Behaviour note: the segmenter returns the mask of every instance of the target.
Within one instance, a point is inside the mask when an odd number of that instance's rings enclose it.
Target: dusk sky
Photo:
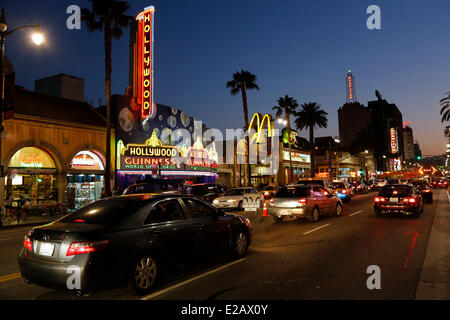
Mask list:
[[[225,85],[235,71],[242,69],[255,73],[260,90],[248,93],[249,112],[270,113],[278,98],[287,94],[302,102],[317,101],[328,113],[329,129],[317,131],[316,135],[338,135],[337,109],[345,102],[345,76],[348,69],[354,71],[357,100],[366,106],[368,100],[375,100],[375,89],[379,90],[383,98],[399,107],[405,121],[411,121],[415,139],[419,141],[424,155],[435,155],[445,152],[444,125],[440,122],[439,101],[450,88],[450,0],[421,1],[417,0],[372,1],[358,0],[333,1],[315,0],[284,0],[276,1],[254,0],[175,0],[153,1],[131,1],[130,15],[134,17],[145,7],[155,5],[155,97],[157,102],[180,109],[211,127],[222,129],[243,127],[242,101],[240,96],[231,96]],[[66,8],[73,4],[85,7],[89,5],[87,1],[2,1],[9,28],[39,22],[47,40],[41,47],[34,47],[28,39],[28,31],[20,31],[6,38],[6,54],[15,67],[18,85],[34,90],[34,80],[59,73],[64,73],[84,78],[86,100],[98,106],[100,97],[104,103],[104,45],[102,32],[89,33],[83,24],[81,30],[67,30],[66,25]],[[116,94],[123,94],[128,83],[128,54],[129,32],[127,28],[122,39],[113,41],[113,56],[112,91]],[[368,30],[366,8],[374,3],[381,8],[381,30]],[[307,137],[305,130],[301,135]]]

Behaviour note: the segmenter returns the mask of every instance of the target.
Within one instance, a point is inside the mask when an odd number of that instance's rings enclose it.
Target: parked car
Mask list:
[[[203,183],[201,184],[195,184],[191,185],[191,190],[192,195],[199,197],[210,203],[212,203],[214,199],[221,196],[225,193],[225,189],[226,189],[223,185],[215,183]]]
[[[146,294],[154,288],[161,276],[161,271],[176,265],[188,263],[204,256],[208,257],[218,254],[229,253],[236,257],[244,257],[251,242],[251,224],[247,218],[226,213],[195,197],[184,195],[169,196],[153,195],[129,195],[102,199],[84,207],[52,223],[31,229],[24,239],[24,245],[18,258],[20,271],[26,282],[46,287],[67,289],[67,278],[77,270],[80,277],[80,287],[76,289],[79,294],[100,290],[106,288],[126,286],[129,282],[138,294]]]
[[[418,180],[412,180],[410,183],[416,187],[416,188],[421,194],[423,198],[423,201],[426,202],[432,203],[433,201],[433,193],[432,188],[426,180],[422,180],[420,179]]]
[[[350,202],[352,195],[352,191],[350,187],[346,184],[342,182],[333,182],[332,181],[331,186],[335,194],[344,202]]]
[[[213,201],[213,205],[217,208],[226,209],[233,209],[242,210],[244,201],[244,193],[252,194],[254,195],[259,194],[261,203],[262,205],[264,198],[255,188],[249,187],[242,187],[240,188],[231,188],[227,190],[223,196],[217,198]]]
[[[423,199],[420,193],[411,185],[397,184],[387,185],[382,188],[374,199],[374,208],[376,215],[380,217],[385,214],[402,214],[411,215],[418,217],[423,210]]]
[[[300,185],[290,185],[282,187],[280,189],[270,201],[268,208],[268,214],[274,217],[275,221],[279,222],[284,221],[286,217],[295,218],[308,218],[310,221],[315,222],[319,221],[320,215],[324,215],[333,214],[338,217],[342,215],[343,210],[342,205],[342,201],[337,197],[321,186],[312,184]]]

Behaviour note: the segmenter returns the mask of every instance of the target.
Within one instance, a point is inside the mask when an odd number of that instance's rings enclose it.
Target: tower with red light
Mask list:
[[[349,103],[353,103],[357,101],[356,99],[355,88],[355,82],[354,77],[350,69],[349,69],[346,76],[346,102]]]

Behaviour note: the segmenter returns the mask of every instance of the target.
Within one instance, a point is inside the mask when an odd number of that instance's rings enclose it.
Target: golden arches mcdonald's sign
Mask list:
[[[273,128],[271,117],[269,114],[265,114],[260,121],[260,115],[259,113],[255,113],[252,118],[249,125],[248,130],[249,131],[253,129],[255,124],[255,118],[256,120],[256,134],[251,137],[251,142],[256,139],[256,142],[259,143],[261,142],[261,138],[264,136],[263,134],[265,120],[267,123],[266,127],[268,131],[268,137],[272,137],[272,126]]]

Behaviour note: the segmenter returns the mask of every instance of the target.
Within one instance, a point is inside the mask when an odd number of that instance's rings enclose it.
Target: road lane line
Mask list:
[[[3,282],[19,278],[21,277],[21,273],[20,272],[18,273],[2,276],[0,278],[0,282]]]
[[[189,283],[207,276],[236,264],[242,262],[246,260],[246,258],[243,258],[227,264],[217,268],[209,271],[205,273],[184,281],[162,290],[155,292],[140,299],[142,300],[148,300],[168,292],[177,288],[185,285]]]
[[[358,211],[357,211],[349,215],[350,216],[352,216],[360,213],[364,210],[360,210]]]
[[[409,259],[412,255],[412,251],[415,245],[417,237],[420,234],[416,232],[412,240],[409,248],[408,251],[407,255],[403,263],[402,268],[404,270],[406,270]]]
[[[303,233],[303,235],[305,235],[318,230],[323,228],[331,224],[329,223],[325,225],[324,225],[309,231]]]

